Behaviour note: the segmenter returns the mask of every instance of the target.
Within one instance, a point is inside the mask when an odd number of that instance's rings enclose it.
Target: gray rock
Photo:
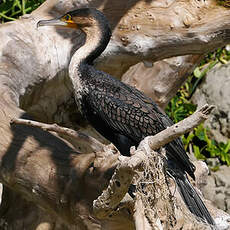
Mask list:
[[[216,195],[217,194],[221,193],[225,194],[225,187],[223,186],[219,187],[218,186],[215,190]]]
[[[221,168],[216,172],[211,172],[206,181],[206,185],[200,188],[205,198],[211,201],[214,205],[230,214],[230,179],[229,181],[230,173],[230,168],[224,165],[219,167]]]
[[[225,200],[226,204],[226,210],[230,210],[230,198],[228,198]]]
[[[225,211],[226,209],[225,195],[223,193],[220,193],[216,194],[216,195],[214,199],[214,202],[218,208],[219,208]]]
[[[210,176],[208,176],[206,183],[207,183],[203,188],[202,186],[201,190],[205,198],[213,202],[215,198],[216,194],[216,186],[214,177]]]
[[[213,168],[214,167],[220,166],[220,160],[217,158],[209,158],[206,160],[208,165]]]
[[[205,78],[204,82],[201,85],[196,91],[191,100],[200,107],[206,103],[215,105],[216,109],[205,123],[205,126],[209,127],[212,134],[215,140],[225,142],[230,138],[230,89],[230,64],[226,65],[217,66],[210,71]]]
[[[221,166],[219,170],[216,172],[212,174],[214,175],[217,187],[220,186],[230,187],[230,177],[229,179],[230,173],[230,167],[229,167],[225,165]]]
[[[196,184],[196,185],[199,189],[203,187],[207,184],[207,180],[209,172],[209,170],[205,162],[201,161],[195,161],[193,162],[196,168],[195,172]]]
[[[224,187],[225,186],[224,175],[223,176],[220,174],[215,174],[214,176],[217,188],[218,187]]]

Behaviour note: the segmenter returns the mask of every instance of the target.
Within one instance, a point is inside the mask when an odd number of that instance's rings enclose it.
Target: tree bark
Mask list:
[[[169,229],[174,228],[176,221],[171,218],[176,218],[174,212],[175,201],[172,201],[166,178],[164,174],[164,158],[152,150],[158,149],[178,136],[187,132],[207,118],[213,107],[205,106],[188,118],[161,132],[155,136],[146,138],[141,142],[137,151],[133,151],[130,158],[122,156],[118,160],[119,153],[112,146],[107,148],[103,151],[95,153],[81,154],[74,152],[64,151],[67,149],[62,148],[50,156],[50,152],[40,151],[27,152],[25,149],[17,155],[17,163],[13,175],[10,175],[9,169],[5,169],[5,174],[1,176],[4,184],[15,191],[26,195],[26,199],[39,204],[42,207],[51,215],[59,217],[68,227],[77,226],[81,229],[91,229],[100,228],[99,221],[110,223],[110,229],[117,228],[124,229],[122,222],[118,221],[113,225],[114,217],[119,219],[122,217],[127,209],[131,218],[132,208],[134,201],[129,201],[129,205],[125,204],[118,208],[128,189],[137,170],[146,172],[153,169],[153,178],[150,180],[154,182],[152,193],[160,193],[155,197],[153,202],[158,204],[153,212],[147,209],[150,214],[143,214],[142,205],[142,200],[137,199],[135,207],[137,216],[143,215],[144,223],[143,228],[140,227],[140,222],[136,219],[135,223],[138,229],[157,229],[157,225]],[[19,119],[12,122],[12,127],[15,129],[22,127],[26,124],[27,129],[31,127],[48,128],[44,124],[36,122]],[[202,226],[202,223],[198,223],[193,217],[188,218],[184,217],[184,224],[179,228],[189,229],[186,227],[191,221],[196,222],[197,226]],[[131,220],[127,225],[125,229],[133,229]],[[140,193],[140,197],[144,197],[145,205],[147,205],[146,194]],[[160,205],[164,202],[164,211],[160,212]],[[52,130],[60,131],[55,124]],[[43,132],[40,128],[36,133]],[[150,161],[154,166],[149,165]],[[159,223],[153,226],[154,222]],[[49,131],[51,129],[51,125],[49,125]],[[70,130],[65,130],[68,134]],[[48,138],[44,132],[44,137]],[[164,192],[159,192],[162,188]],[[77,135],[76,140],[80,139]],[[107,184],[110,178],[110,184]],[[163,220],[164,224],[160,224]],[[102,191],[107,186],[106,190]]]
[[[122,81],[126,83],[135,87],[150,97],[163,109],[167,106],[169,102],[186,80],[187,78],[192,72],[202,59],[205,56],[202,54],[200,55],[189,55],[174,57],[155,62],[152,66],[147,66],[143,63],[139,63],[129,68],[129,70],[121,77]]]
[[[76,0],[70,1],[48,0],[30,15],[25,15],[17,21],[0,25],[0,129],[2,134],[0,138],[0,179],[4,186],[1,208],[2,226],[11,229],[45,229],[109,229],[117,224],[116,217],[119,221],[120,226],[127,226],[128,230],[134,227],[130,212],[123,208],[111,221],[100,222],[92,216],[92,203],[102,192],[106,187],[118,163],[117,159],[120,154],[111,146],[104,146],[102,151],[89,152],[89,145],[78,142],[73,143],[65,136],[60,136],[56,133],[25,125],[10,125],[11,120],[16,118],[33,119],[49,123],[53,122],[77,129],[85,130],[86,134],[95,137],[103,144],[107,142],[92,130],[79,114],[73,100],[71,85],[68,76],[68,65],[75,50],[80,47],[83,41],[82,35],[77,31],[68,31],[49,27],[41,29],[36,29],[36,23],[42,19],[57,17],[74,8],[89,6],[96,7],[102,10],[110,21],[113,32],[112,39],[104,53],[96,61],[96,67],[120,78],[133,65],[144,60],[154,62],[165,58],[182,55],[195,54],[202,55],[207,52],[224,45],[230,41],[229,31],[229,21],[230,17],[228,9],[217,5],[215,1],[184,1],[174,0],[144,1],[132,0],[127,2],[119,0],[118,1]],[[192,68],[185,65],[178,77],[167,89],[168,95],[162,105],[162,107],[175,92],[172,88],[181,84],[180,75]],[[23,210],[24,215],[12,218],[12,210]],[[194,56],[194,64],[198,63],[199,57]],[[167,74],[165,79],[171,75]]]

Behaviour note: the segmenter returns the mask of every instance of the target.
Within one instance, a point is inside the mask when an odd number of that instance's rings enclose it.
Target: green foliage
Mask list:
[[[166,113],[175,121],[173,122],[178,122],[181,120],[182,120],[190,115],[196,110],[196,106],[188,101],[187,98],[188,95],[185,87],[182,87],[178,92],[174,98],[173,97],[169,104],[166,109]]]
[[[191,146],[195,156],[197,159],[206,160],[206,158],[218,157],[222,163],[226,164],[230,167],[230,140],[226,143],[222,142],[218,143],[209,137],[209,130],[201,124],[196,128],[192,131],[187,134],[182,136],[182,140],[184,144],[186,151],[188,151],[190,146]],[[194,112],[196,108],[196,106],[189,102],[184,95],[182,88],[179,92],[170,102],[166,110],[167,114],[175,121],[173,122],[178,122],[182,120]]]
[[[196,110],[196,106],[192,104],[189,100],[195,91],[197,87],[202,81],[206,75],[207,72],[217,64],[226,64],[230,59],[230,47],[229,45],[226,47],[218,49],[214,52],[208,54],[203,60],[200,65],[201,66],[196,67],[192,75],[188,78],[187,82],[183,85],[174,98],[173,97],[166,109],[166,113],[175,121],[173,122],[178,122],[191,114]],[[209,130],[202,125],[200,125],[189,133],[181,137],[182,138],[186,151],[192,150],[197,159],[205,160],[208,158],[218,157],[221,163],[226,164],[230,167],[230,140],[226,143],[218,143],[210,138],[210,134]],[[216,171],[219,167],[211,169]]]
[[[15,20],[20,16],[24,14],[27,14],[33,11],[34,10],[46,0],[2,0],[0,6],[0,20],[1,22],[5,22]]]
[[[210,138],[208,134],[209,133],[207,128],[206,128],[201,124],[187,135],[183,136],[182,139],[185,145],[185,148],[187,148],[189,144],[192,144],[194,153],[197,159],[201,159],[205,161],[206,157],[218,157],[222,163],[226,164],[230,167],[230,140],[226,143],[222,142],[218,143]],[[199,143],[199,146],[195,144],[195,143]],[[194,139],[197,138],[197,140]]]
[[[226,7],[230,7],[230,0],[217,0],[217,2],[218,4]]]
[[[189,99],[190,99],[198,86],[202,81],[206,75],[208,71],[212,69],[216,64],[227,64],[230,59],[230,47],[229,45],[226,47],[220,48],[215,51],[210,53],[203,59],[198,67],[196,67],[191,76],[190,76],[185,84],[186,89],[187,91],[187,95],[190,95],[186,98]]]
[[[219,48],[215,51],[214,52],[210,52],[201,62],[200,67],[205,66],[205,65],[210,63],[210,62],[218,60],[219,62],[223,64],[227,64],[230,59],[230,52],[229,48],[230,48],[228,44],[226,47]]]

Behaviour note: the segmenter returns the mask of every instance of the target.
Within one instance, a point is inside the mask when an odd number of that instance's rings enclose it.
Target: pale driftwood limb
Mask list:
[[[149,145],[153,150],[159,149],[162,145],[163,146],[171,141],[176,138],[190,131],[200,124],[208,118],[208,116],[215,107],[216,106],[210,106],[206,104],[190,116],[179,122],[171,126],[152,137],[148,137]]]
[[[84,145],[84,150],[88,152],[92,152],[103,151],[104,145],[100,142],[94,138],[85,134],[81,132],[76,131],[72,129],[64,127],[62,127],[56,124],[46,124],[44,123],[31,120],[21,119],[16,119],[16,118],[11,120],[11,124],[17,124],[30,126],[40,128],[45,131],[49,131],[68,136],[68,141],[75,146]]]
[[[137,195],[134,208],[134,212],[133,216],[135,224],[135,229],[138,230],[152,230],[150,229],[155,230],[153,229],[152,229],[147,219],[146,218],[144,211],[144,208],[141,198]]]
[[[126,192],[127,192],[136,170],[139,169],[144,169],[144,163],[147,159],[154,158],[152,167],[157,171],[158,167],[162,169],[162,160],[158,159],[159,158],[158,154],[153,154],[153,150],[157,149],[164,145],[183,134],[189,131],[198,125],[207,118],[213,108],[213,106],[206,105],[189,117],[169,128],[152,137],[148,137],[143,140],[139,146],[137,150],[132,153],[130,158],[122,156],[119,158],[121,161],[117,167],[107,189],[103,191],[102,195],[95,200],[93,205],[94,209],[94,213],[97,218],[103,219],[110,215],[114,212],[119,203],[123,198]],[[141,217],[138,221],[135,219],[138,229],[146,229],[142,228],[145,224],[145,218]],[[141,210],[137,210],[136,216],[143,216]],[[162,181],[165,181],[164,176],[161,175]],[[166,220],[166,225],[170,224]],[[140,206],[139,202],[136,207]],[[168,195],[164,194],[163,197]],[[159,181],[159,174],[158,176],[157,176]]]
[[[108,187],[97,200],[94,201],[94,213],[97,218],[102,219],[114,212],[116,208],[127,192],[132,180],[136,170],[143,170],[143,164],[146,160],[146,156],[150,153],[144,153],[143,151],[137,150],[130,158],[122,156],[120,156],[120,163],[118,167],[117,167]],[[201,120],[207,119],[207,115],[209,114],[213,107],[211,105],[210,107],[206,105],[197,112],[192,115],[188,118],[181,122],[182,126],[178,124],[176,126],[177,128],[169,128],[164,131],[168,131],[163,134],[159,134],[157,144],[159,143],[163,145],[168,142],[182,134],[193,128],[201,122]],[[67,133],[71,135],[76,134],[73,131],[56,125],[47,125],[42,123],[20,119],[12,121],[15,123],[38,127],[46,130],[58,132],[62,132]],[[157,147],[150,145],[155,149]],[[180,129],[178,127],[182,128]]]
[[[135,170],[140,170],[142,165],[143,161],[146,160],[146,156],[144,152],[142,151],[138,151],[138,150],[130,157],[119,156],[120,162],[120,163],[117,167],[110,181],[110,183],[106,190],[104,190],[102,194],[95,200],[93,204],[94,214],[97,218],[101,219],[105,218],[113,212],[115,211],[114,209],[116,208],[127,192],[132,180],[135,173]]]
[[[109,20],[113,30],[113,37],[107,49],[100,57],[97,61],[97,66],[109,73],[120,77],[131,66],[144,60],[155,61],[174,56],[190,54],[202,54],[219,47],[223,46],[229,42],[229,14],[228,9],[217,5],[216,1],[182,1],[176,0],[168,2],[167,0],[145,1],[132,0],[128,2],[120,0],[115,1],[77,0],[67,1],[51,0],[47,0],[43,6],[32,14],[37,20],[39,15],[44,15],[48,18],[53,17],[49,15],[60,15],[76,7],[83,7],[90,6],[103,10]],[[62,44],[57,44],[57,48],[64,48]],[[47,40],[47,48],[51,49]],[[72,46],[67,48],[71,49]]]
[[[47,213],[51,210],[67,222],[76,224],[78,229],[86,229],[85,222],[89,221],[92,196],[98,197],[98,193],[104,188],[102,184],[108,182],[108,176],[103,180],[102,166],[98,165],[98,173],[94,166],[95,154],[87,154],[79,155],[62,139],[50,133],[31,127],[16,126],[9,127],[10,118],[23,116],[24,112],[16,106],[20,105],[26,111],[31,112],[45,122],[53,122],[59,105],[65,104],[71,96],[67,83],[68,79],[67,68],[73,51],[79,47],[82,38],[78,33],[70,33],[52,28],[42,30],[36,30],[36,24],[38,20],[57,16],[65,13],[75,7],[84,7],[88,4],[101,9],[108,17],[113,29],[113,37],[107,49],[97,61],[97,65],[113,75],[120,76],[132,65],[144,59],[158,60],[164,57],[178,55],[186,53],[202,53],[224,45],[229,42],[229,13],[225,8],[215,6],[215,1],[186,1],[174,0],[138,1],[106,0],[102,1],[94,0],[69,0],[65,1],[57,0],[47,0],[41,8],[15,22],[0,26],[1,41],[0,46],[0,105],[1,134],[0,139],[1,181],[5,184],[35,203],[40,205]],[[21,220],[23,227],[15,229],[32,229],[25,221],[27,214]],[[112,225],[120,224],[111,222],[106,229],[112,229]],[[113,168],[112,164],[106,160],[107,168]],[[17,223],[18,215],[13,223]]]
[[[121,72],[127,67],[127,60],[131,65],[144,60],[155,61],[174,56],[178,56],[190,54],[203,54],[212,50],[216,47],[229,43],[229,9],[224,8],[217,5],[217,1],[175,1],[136,1],[135,7],[131,9],[126,8],[130,6],[127,2],[124,7],[127,11],[127,17],[122,17],[117,26],[118,30],[113,34],[113,38],[109,47],[101,57],[102,58],[107,56],[107,52],[110,53],[114,51],[119,53],[119,58],[123,63],[119,66],[113,65],[118,58],[115,56],[106,59],[107,66],[103,67],[103,63],[99,63],[100,67],[107,71],[116,71],[116,76],[121,76]],[[109,3],[108,8],[104,7],[104,11],[109,16],[112,11],[119,10],[114,6]],[[131,59],[130,56],[132,53],[136,54]],[[114,44],[119,44],[116,50]],[[116,5],[122,7],[122,3]],[[140,37],[141,30],[143,33]],[[154,47],[152,50],[150,47]],[[132,4],[131,0],[129,3]]]

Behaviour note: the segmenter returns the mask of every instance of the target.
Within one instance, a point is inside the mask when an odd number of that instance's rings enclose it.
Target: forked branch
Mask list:
[[[145,227],[152,228],[152,223],[156,220],[152,220],[150,224],[148,219],[145,212],[138,210],[144,204],[140,200],[135,203],[132,199],[128,201],[123,200],[129,188],[135,174],[146,169],[145,162],[148,162],[151,156],[154,156],[153,165],[163,161],[158,158],[163,158],[157,154],[152,151],[157,149],[183,134],[189,131],[198,125],[206,119],[214,107],[206,105],[189,117],[154,136],[145,138],[140,144],[137,150],[133,150],[130,157],[120,156],[118,164],[110,181],[109,185],[97,199],[93,203],[93,214],[99,219],[103,220],[110,216],[117,215],[118,212],[128,207],[135,220],[135,223],[140,230],[143,223]],[[48,125],[43,123],[21,119],[13,119],[12,123],[20,124],[37,127],[47,131],[57,132],[71,137],[76,141],[81,141],[82,136],[78,132],[55,125]],[[96,146],[98,141],[90,138],[83,135],[83,140],[91,145],[93,145],[92,150],[99,150],[100,153],[103,145],[99,142],[99,146]],[[162,186],[167,186],[164,182],[165,181],[163,172],[157,172],[157,168],[154,168],[156,172],[156,176],[161,176],[163,183]],[[102,159],[106,160],[106,152],[104,152],[105,157]],[[167,204],[170,205],[171,199]],[[139,218],[141,214],[143,218]],[[159,218],[155,221],[159,222]],[[164,215],[169,215],[168,213]]]
[[[144,139],[140,144],[137,150],[132,154],[130,158],[124,157],[120,158],[120,163],[116,169],[114,174],[110,181],[110,183],[106,190],[102,194],[98,199],[94,201],[94,214],[100,219],[106,218],[114,212],[123,198],[125,194],[128,190],[133,177],[139,170],[143,170],[144,166],[144,163],[149,156],[151,158],[152,151],[158,149],[181,135],[191,130],[197,126],[202,122],[207,119],[212,110],[214,106],[205,105],[193,114],[187,118],[180,122],[166,129],[154,136],[150,136]],[[144,212],[135,210],[135,213],[138,213],[138,218]],[[144,223],[146,219],[144,217],[139,219]],[[157,155],[159,154],[154,154],[156,160],[158,160]],[[142,225],[137,219],[136,223]],[[139,207],[135,204],[135,208]]]

